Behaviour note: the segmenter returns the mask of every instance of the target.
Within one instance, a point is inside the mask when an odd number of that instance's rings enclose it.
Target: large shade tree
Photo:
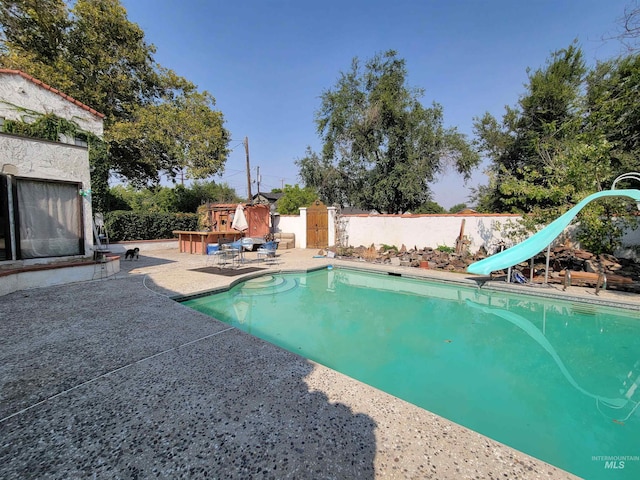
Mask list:
[[[70,94],[73,88],[73,81],[71,77],[71,66],[63,54],[65,50],[66,36],[71,23],[68,7],[64,0],[3,0],[0,4],[0,63],[3,67],[22,70],[40,79],[46,79],[61,90]]]
[[[530,213],[537,210],[571,204],[574,200],[575,187],[565,181],[571,176],[577,176],[571,169],[580,166],[573,160],[580,141],[579,134],[582,121],[582,108],[580,91],[586,72],[581,50],[572,44],[568,49],[555,52],[545,67],[529,72],[529,82],[526,93],[520,98],[517,107],[507,107],[501,123],[488,113],[474,122],[478,147],[491,159],[490,176],[492,182],[489,190],[483,190],[483,195],[490,195],[490,200],[481,199],[479,204],[488,204],[489,209],[501,212]]]
[[[189,178],[202,179],[218,173],[222,168],[228,152],[229,134],[225,128],[222,114],[214,109],[215,101],[211,94],[192,91],[175,96],[157,104],[137,106],[133,111],[130,120],[115,121],[110,130],[109,135],[113,152],[118,152],[118,158],[136,157],[138,161],[134,163],[123,162],[118,173],[131,180],[134,185],[144,184],[147,178],[152,178],[159,168],[173,178],[180,176]]]
[[[581,49],[575,44],[553,53],[545,66],[529,72],[529,82],[516,107],[507,107],[501,122],[488,113],[475,121],[478,146],[491,161],[488,184],[477,189],[478,208],[485,211],[525,213],[522,224],[528,232],[553,220],[591,193],[608,188],[618,175],[637,169],[640,112],[637,103],[637,92],[640,87],[640,64],[636,55],[600,63],[590,72],[583,61]],[[627,204],[618,200],[603,200],[584,209],[579,218],[578,237],[591,251],[612,253],[618,245],[625,225],[634,224]]]
[[[53,86],[105,114],[105,147],[94,150],[102,155],[92,157],[92,182],[94,192],[101,191],[106,195],[109,175],[115,174],[138,185],[158,183],[161,174],[172,176],[187,170],[192,178],[203,178],[222,172],[228,153],[229,134],[224,128],[223,115],[214,109],[215,100],[208,92],[198,92],[194,84],[154,61],[155,47],[146,42],[142,28],[128,20],[126,10],[118,0],[77,0],[72,4],[59,0],[4,0],[0,5],[0,66],[20,69]]]
[[[419,89],[408,87],[406,83],[407,72],[404,60],[397,57],[396,51],[389,51],[375,56],[362,65],[357,58],[353,60],[350,71],[341,74],[336,85],[322,94],[320,108],[316,114],[317,131],[323,143],[322,152],[318,154],[308,148],[305,156],[297,161],[300,176],[306,185],[316,189],[325,202],[393,213],[416,209],[430,199],[429,183],[449,164],[468,177],[472,168],[478,164],[480,158],[456,128],[444,128],[442,107],[435,103],[428,107],[423,106],[420,100],[424,93]]]

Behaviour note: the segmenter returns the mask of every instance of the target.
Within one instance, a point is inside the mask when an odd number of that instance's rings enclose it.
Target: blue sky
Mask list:
[[[248,136],[252,179],[260,168],[262,191],[300,182],[295,160],[303,156],[308,145],[318,152],[321,146],[313,120],[323,91],[334,87],[341,72],[348,71],[354,56],[364,61],[391,48],[406,61],[409,86],[424,88],[423,105],[442,104],[446,127],[455,127],[471,139],[473,118],[488,112],[501,119],[505,105],[515,106],[527,82],[527,67],[542,68],[552,51],[564,48],[577,38],[589,65],[623,52],[623,47],[618,40],[604,40],[619,31],[618,20],[634,0],[367,0],[330,0],[315,2],[302,0],[120,0],[128,12],[128,18],[143,28],[147,42],[156,45],[156,60],[214,95],[231,133],[233,149],[222,177],[214,177],[215,182],[226,182],[244,197],[247,191],[246,159],[242,140]],[[446,208],[468,200],[469,187],[487,183],[480,166],[466,186],[462,177],[452,171],[443,174],[432,187],[435,200]]]

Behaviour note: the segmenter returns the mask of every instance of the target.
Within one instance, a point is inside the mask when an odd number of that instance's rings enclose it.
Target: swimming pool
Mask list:
[[[524,452],[586,478],[640,478],[640,323],[637,312],[488,291],[469,287],[340,268],[297,274],[269,275],[238,284],[227,292],[185,301],[185,305],[417,405]]]

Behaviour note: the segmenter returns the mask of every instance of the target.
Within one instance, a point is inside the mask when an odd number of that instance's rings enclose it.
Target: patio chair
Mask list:
[[[221,267],[229,264],[233,267],[235,267],[239,264],[244,262],[244,258],[243,247],[241,240],[238,240],[233,242],[221,245],[218,256],[219,262],[218,262]]]
[[[206,253],[207,257],[206,258],[206,266],[210,266],[213,263],[220,263],[221,249],[219,243],[213,244],[207,244]]]
[[[278,247],[278,242],[274,241],[270,241],[265,243],[261,247],[257,249],[258,260],[262,259],[265,262],[271,259],[275,259],[277,247]]]

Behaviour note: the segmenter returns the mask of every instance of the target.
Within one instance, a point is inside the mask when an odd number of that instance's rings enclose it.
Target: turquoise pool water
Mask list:
[[[333,269],[301,274],[270,275],[239,284],[227,292],[185,301],[186,305],[419,406],[584,478],[640,479],[640,389],[640,319],[637,312],[499,293],[435,282],[343,269]]]

